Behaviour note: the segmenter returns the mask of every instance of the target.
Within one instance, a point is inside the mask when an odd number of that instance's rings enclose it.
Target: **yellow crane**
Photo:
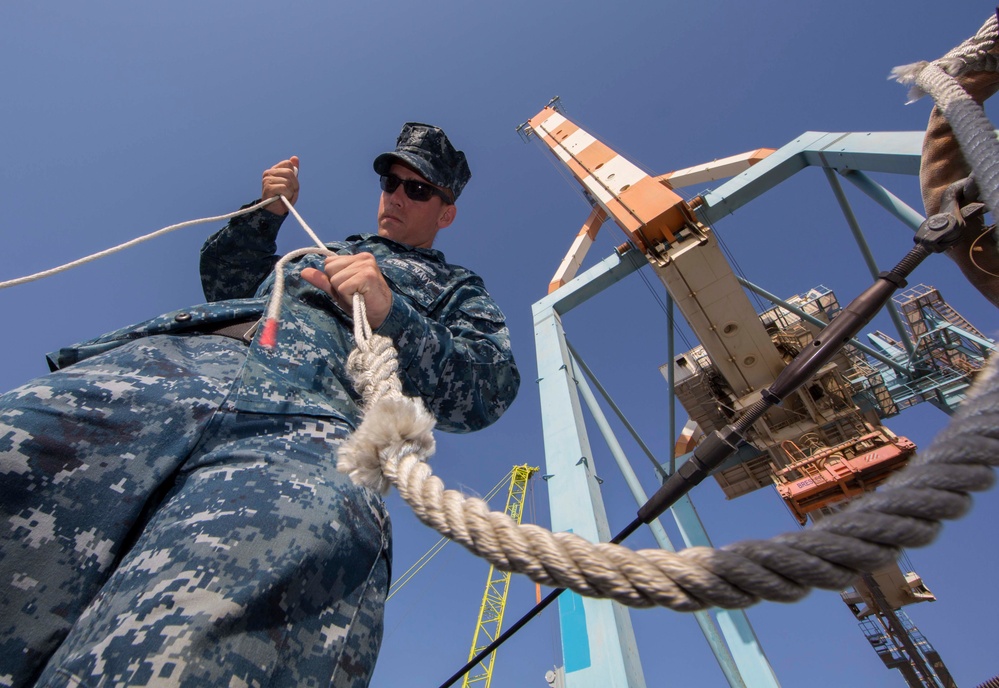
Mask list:
[[[469,656],[469,661],[498,637],[501,632],[511,573],[499,571],[491,565]],[[522,520],[528,481],[540,468],[524,465],[512,467],[510,483],[505,513],[519,524]],[[496,652],[493,652],[465,675],[462,686],[466,688],[475,684],[479,684],[490,687]]]

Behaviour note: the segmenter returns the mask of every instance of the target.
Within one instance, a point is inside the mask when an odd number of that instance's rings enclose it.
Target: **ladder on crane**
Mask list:
[[[491,566],[489,572],[468,660],[472,659],[498,637],[501,632],[503,619],[511,577],[511,573],[496,570],[495,566]],[[533,474],[539,471],[539,467],[532,467],[525,464],[512,467],[507,501],[504,512],[519,524],[522,520],[528,483]],[[496,654],[495,651],[481,661],[470,671],[466,673],[462,684],[463,688],[475,685],[482,685],[486,688],[490,687]]]

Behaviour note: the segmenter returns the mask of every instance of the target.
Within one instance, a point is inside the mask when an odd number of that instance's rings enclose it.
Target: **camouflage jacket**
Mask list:
[[[480,277],[465,268],[447,263],[442,253],[433,249],[413,248],[376,235],[360,235],[326,245],[340,254],[372,253],[394,294],[390,313],[377,332],[391,338],[398,351],[404,393],[421,396],[435,416],[440,429],[451,432],[470,432],[494,422],[515,398],[520,378],[513,358],[504,315],[490,297]],[[359,420],[359,398],[346,373],[346,357],[354,347],[352,319],[332,299],[300,277],[302,267],[322,268],[323,256],[314,253],[289,263],[285,271],[285,288],[277,346],[269,349],[259,345],[259,329],[249,347],[236,402],[237,409],[254,412],[334,416],[356,426]],[[54,371],[137,338],[161,334],[194,336],[234,321],[261,318],[274,283],[276,239],[283,217],[259,211],[236,218],[206,241],[201,252],[202,285],[209,303],[169,313],[48,355],[50,366]]]

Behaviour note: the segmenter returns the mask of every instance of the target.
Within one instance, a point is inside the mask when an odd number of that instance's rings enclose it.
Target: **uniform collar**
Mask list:
[[[443,253],[437,249],[429,248],[414,247],[376,234],[364,233],[351,235],[346,238],[346,242],[367,243],[380,243],[386,245],[395,252],[415,252],[426,256],[442,263],[447,263]]]

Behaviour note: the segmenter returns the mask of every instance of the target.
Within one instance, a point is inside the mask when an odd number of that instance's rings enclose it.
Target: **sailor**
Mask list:
[[[471,175],[465,157],[438,127],[407,122],[394,149],[374,159],[381,186],[376,234],[355,235],[327,245],[336,256],[305,255],[288,267],[277,346],[262,346],[257,326],[274,283],[276,236],[288,210],[278,201],[234,220],[207,240],[201,252],[201,275],[207,303],[160,316],[49,355],[52,372],[0,398],[0,685],[367,686],[377,657],[391,561],[390,522],[380,495],[336,472],[336,447],[359,424],[359,399],[344,367],[354,343],[350,303],[354,292],[364,294],[370,325],[398,348],[403,391],[422,398],[443,431],[470,432],[495,422],[513,400],[520,384],[503,315],[476,273],[448,262],[434,246],[437,234],[456,220],[458,198]],[[262,198],[298,199],[298,158],[292,157],[263,172]]]

